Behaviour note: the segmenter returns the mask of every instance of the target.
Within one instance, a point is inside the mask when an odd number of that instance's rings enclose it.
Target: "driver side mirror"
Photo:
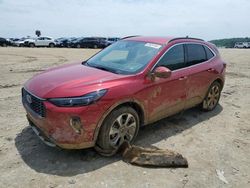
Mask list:
[[[171,70],[163,66],[160,66],[156,68],[153,72],[153,73],[156,77],[163,78],[169,78],[170,77],[172,72],[171,71]]]

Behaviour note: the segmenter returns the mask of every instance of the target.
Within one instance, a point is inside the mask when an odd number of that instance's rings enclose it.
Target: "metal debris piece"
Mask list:
[[[180,154],[170,150],[166,149],[167,150],[160,149],[156,147],[150,148],[145,148],[137,146],[132,145],[132,147],[129,143],[125,142],[124,142],[119,149],[119,151],[122,155],[124,161],[135,165],[153,167],[188,167],[188,163],[186,158],[185,158]]]
[[[226,184],[228,184],[228,182],[224,176],[224,172],[225,171],[216,169],[216,171],[218,178]]]

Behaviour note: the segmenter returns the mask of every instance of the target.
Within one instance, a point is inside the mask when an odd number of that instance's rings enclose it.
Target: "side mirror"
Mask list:
[[[160,66],[156,68],[153,72],[153,73],[156,77],[163,78],[169,78],[170,77],[172,72],[171,71],[171,70],[163,66]]]

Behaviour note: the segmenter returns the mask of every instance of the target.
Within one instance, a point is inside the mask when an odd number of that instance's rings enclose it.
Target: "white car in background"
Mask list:
[[[234,48],[250,48],[250,42],[236,42]]]
[[[50,37],[38,37],[38,38],[25,42],[25,45],[31,47],[55,47],[56,42],[55,41],[55,40]]]
[[[13,41],[13,45],[18,47],[22,47],[26,46],[27,42],[28,44],[29,42],[35,40],[31,38],[21,38],[21,39]]]

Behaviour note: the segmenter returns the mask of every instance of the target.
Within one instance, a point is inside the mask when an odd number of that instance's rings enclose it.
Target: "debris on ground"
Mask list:
[[[224,172],[225,171],[216,169],[216,171],[218,178],[226,184],[228,184],[228,182],[224,176]]]
[[[188,167],[188,163],[186,158],[185,158],[180,154],[170,150],[166,149],[165,150],[157,148],[158,147],[146,148],[128,144],[130,143],[124,142],[121,146],[119,150],[119,151],[122,155],[123,159],[125,162],[140,166],[155,167]]]

